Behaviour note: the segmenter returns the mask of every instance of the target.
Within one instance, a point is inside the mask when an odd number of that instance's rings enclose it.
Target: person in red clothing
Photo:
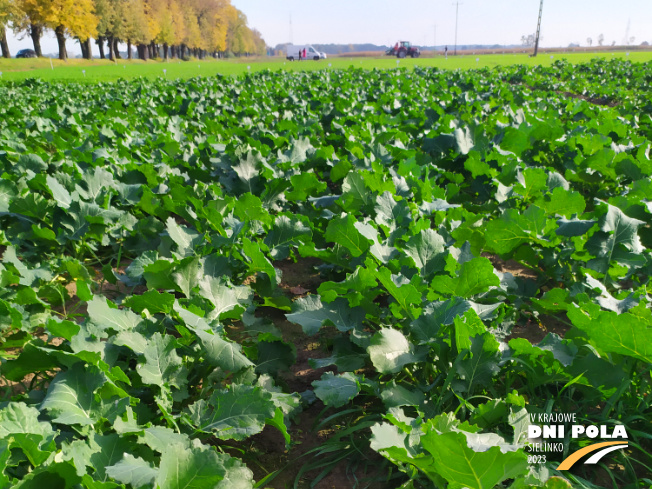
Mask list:
[[[303,58],[305,61],[306,57],[306,50],[304,47],[303,52]]]

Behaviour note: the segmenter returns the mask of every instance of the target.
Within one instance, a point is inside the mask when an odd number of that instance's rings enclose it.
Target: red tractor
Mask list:
[[[415,58],[420,57],[420,51],[418,47],[412,46],[409,41],[400,41],[395,44],[395,46],[389,49],[386,54],[390,55],[394,55],[398,58],[404,58],[408,56]]]

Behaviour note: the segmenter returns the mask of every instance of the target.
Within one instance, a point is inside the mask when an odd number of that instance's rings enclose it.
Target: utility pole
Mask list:
[[[542,14],[543,0],[541,0],[536,33],[535,37],[534,50],[532,57],[536,57],[537,56],[539,40],[540,36],[540,31]]]
[[[460,3],[461,2],[457,1],[453,4],[456,6],[456,12],[455,31],[455,40],[454,51],[454,55],[456,55],[457,41],[458,21],[458,12]]]
[[[292,25],[292,16],[290,12],[289,17],[289,43],[292,44],[293,44],[293,40]]]

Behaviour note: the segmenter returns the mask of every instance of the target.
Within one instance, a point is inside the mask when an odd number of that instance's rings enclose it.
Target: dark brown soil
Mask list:
[[[281,468],[281,472],[263,487],[274,489],[282,489],[296,487],[303,489],[309,488],[322,469],[316,469],[299,476],[302,467],[317,460],[312,452],[338,432],[333,429],[316,430],[315,425],[323,418],[332,414],[331,410],[325,412],[323,403],[318,400],[303,409],[288,429],[292,441],[289,450],[285,448],[285,441],[278,431],[268,426],[259,434],[246,441],[256,453],[257,464],[247,461],[247,465],[254,471],[256,481],[260,480],[270,473]],[[272,308],[258,308],[257,313],[271,320],[282,333],[284,340],[294,345],[296,349],[296,360],[289,370],[280,374],[279,379],[287,392],[301,393],[312,388],[312,382],[320,379],[325,372],[337,372],[334,366],[316,369],[310,366],[309,360],[327,357],[330,353],[328,347],[331,339],[340,333],[333,327],[322,327],[315,336],[307,336],[299,325],[289,322],[282,311]],[[310,293],[316,293],[319,285],[323,281],[315,267],[322,263],[314,258],[299,258],[296,263],[290,260],[275,262],[273,266],[282,272],[280,287],[289,298],[294,299]],[[376,483],[362,484],[362,480],[378,477],[380,473],[365,473],[362,466],[356,470],[352,460],[344,460],[312,487],[316,489],[336,489],[359,487],[378,489],[391,486]],[[377,465],[385,459],[370,449],[365,455]]]
[[[566,91],[567,92],[557,92],[567,97],[572,98],[584,100],[594,105],[613,107],[619,105],[618,101],[614,99],[607,97],[591,97]]]
[[[514,276],[526,279],[536,280],[538,276],[537,272],[514,260],[508,260],[506,261],[495,255],[488,253],[482,253],[481,256],[488,258],[491,262],[495,269],[502,273],[510,273]]]
[[[513,338],[523,338],[527,339],[533,344],[537,344],[542,341],[545,336],[549,333],[554,333],[563,338],[567,331],[570,329],[569,326],[557,318],[545,315],[540,317],[538,322],[534,320],[530,320],[524,325],[516,325],[513,329],[511,333],[506,339],[508,341]]]

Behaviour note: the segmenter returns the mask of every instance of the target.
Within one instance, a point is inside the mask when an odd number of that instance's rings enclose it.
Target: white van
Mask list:
[[[291,61],[298,60],[314,60],[325,59],[326,57],[325,53],[322,53],[316,50],[313,46],[309,45],[287,45],[286,59]],[[302,55],[304,48],[306,52],[305,59]]]

